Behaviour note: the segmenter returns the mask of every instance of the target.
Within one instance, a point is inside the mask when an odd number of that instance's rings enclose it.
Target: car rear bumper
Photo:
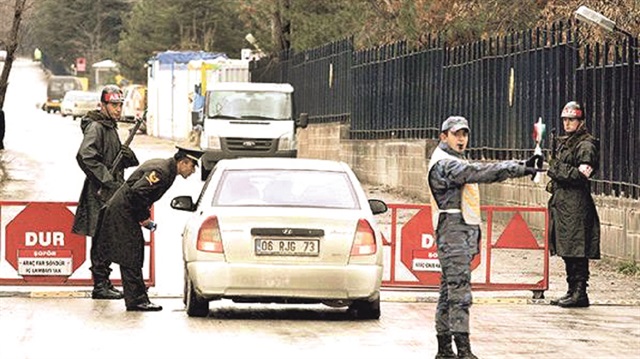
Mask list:
[[[197,293],[205,298],[238,297],[264,297],[297,298],[325,300],[349,300],[371,298],[378,295],[380,289],[383,267],[376,265],[320,266],[241,264],[229,264],[225,262],[205,261],[207,262],[191,262],[187,265],[189,276],[192,281]]]
[[[47,101],[45,105],[47,107],[45,108],[60,110],[61,106],[61,103],[59,102],[55,102]]]

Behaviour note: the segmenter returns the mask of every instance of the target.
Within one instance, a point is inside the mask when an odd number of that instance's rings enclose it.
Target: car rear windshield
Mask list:
[[[359,203],[349,176],[343,172],[300,170],[228,170],[222,176],[214,195],[213,206],[273,206],[306,207],[353,209],[359,209]]]

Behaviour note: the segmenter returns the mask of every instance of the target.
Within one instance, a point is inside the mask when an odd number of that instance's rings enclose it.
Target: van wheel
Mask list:
[[[202,181],[206,181],[209,176],[209,175],[211,172],[211,170],[207,170],[202,164],[201,169],[201,179]]]

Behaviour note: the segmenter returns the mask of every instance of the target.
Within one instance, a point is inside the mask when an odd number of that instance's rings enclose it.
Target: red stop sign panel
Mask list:
[[[417,213],[402,227],[401,234],[401,261],[419,281],[421,285],[434,286],[439,286],[440,282],[440,264],[438,258],[435,232],[432,223],[431,212],[431,208],[427,206],[422,209]],[[480,256],[478,255],[471,261],[471,271],[480,265]]]
[[[37,281],[48,283],[63,281],[85,262],[86,256],[86,237],[71,232],[74,215],[63,203],[31,202],[6,226],[6,248],[5,257],[7,261],[27,281]]]

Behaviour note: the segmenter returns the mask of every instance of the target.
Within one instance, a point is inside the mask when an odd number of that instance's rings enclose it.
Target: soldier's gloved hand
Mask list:
[[[525,175],[530,175],[532,180],[534,180],[535,177],[538,172],[542,172],[546,171],[543,169],[532,167],[530,167],[526,166],[524,171]]]
[[[150,220],[146,220],[140,224],[142,225],[142,226],[152,232],[156,230],[157,229],[157,225],[154,221]]]
[[[524,163],[526,167],[537,168],[541,169],[543,167],[544,157],[539,154],[535,154],[532,156],[527,160]]]
[[[121,145],[121,149],[123,157],[124,158],[132,160],[136,158],[135,154],[134,153],[130,147],[123,144]]]

